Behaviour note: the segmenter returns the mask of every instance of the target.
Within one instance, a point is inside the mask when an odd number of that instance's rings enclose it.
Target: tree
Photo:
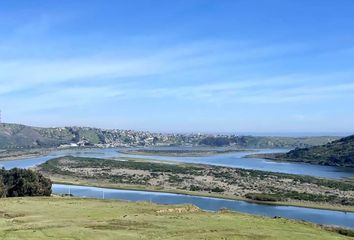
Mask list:
[[[52,184],[50,180],[42,175],[42,174],[31,170],[14,168],[10,170],[1,169],[0,174],[0,196],[5,197],[11,197],[34,196],[50,196],[51,192],[52,192],[51,188]]]

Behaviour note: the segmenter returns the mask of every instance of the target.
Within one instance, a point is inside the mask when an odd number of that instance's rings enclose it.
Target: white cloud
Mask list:
[[[115,95],[113,88],[110,95],[119,98],[168,98],[209,102],[222,103],[241,103],[264,104],[271,104],[291,102],[301,102],[321,100],[330,98],[335,99],[347,95],[354,96],[354,83],[329,83],[318,86],[317,82],[313,83],[309,80],[319,78],[335,78],[343,74],[339,73],[331,76],[304,76],[288,75],[271,78],[259,79],[249,79],[241,81],[218,82],[210,84],[190,85],[161,88],[121,88],[119,94]]]
[[[252,79],[236,82],[223,82],[211,84],[205,84],[175,87],[162,88],[150,87],[129,87],[122,85],[117,85],[113,87],[107,86],[80,86],[68,88],[53,89],[26,100],[26,105],[12,103],[12,106],[20,109],[25,108],[29,105],[31,110],[35,110],[55,108],[61,107],[88,106],[93,103],[109,102],[113,99],[116,101],[123,100],[166,99],[173,101],[178,101],[182,100],[198,102],[209,104],[246,103],[251,104],[271,104],[294,103],[307,103],[320,100],[329,99],[337,99],[343,96],[350,96],[354,97],[354,83],[332,84],[320,87],[313,85],[302,85],[295,87],[293,85],[299,77],[289,76],[281,76],[276,78],[262,79]],[[296,115],[294,118],[298,120],[304,119],[302,115]],[[284,83],[280,88],[279,83],[281,78]]]
[[[234,43],[229,43],[214,41],[205,41],[200,43],[194,42],[189,44],[172,46],[164,48],[160,48],[155,51],[151,50],[135,56],[128,56],[116,54],[100,53],[96,53],[92,55],[66,58],[33,58],[23,57],[11,58],[0,60],[0,84],[4,86],[0,91],[0,94],[12,92],[43,84],[48,85],[66,82],[72,82],[85,80],[92,82],[100,82],[101,79],[112,79],[132,77],[141,77],[165,74],[168,82],[168,74],[173,74],[177,75],[197,69],[201,79],[207,73],[203,73],[204,70],[209,70],[230,63],[236,67],[245,64],[245,61],[287,53],[296,50],[297,46],[286,45],[262,46],[245,47],[245,44],[240,46]],[[186,79],[180,79],[182,82]]]
[[[7,57],[0,60],[0,101],[2,93],[8,95],[36,87],[42,91],[37,96],[17,96],[17,102],[9,104],[15,107],[27,109],[40,109],[90,104],[90,101],[101,101],[108,98],[124,99],[167,98],[178,100],[188,100],[219,104],[230,103],[247,103],[258,104],[269,103],[300,102],[338,96],[342,94],[352,94],[353,84],[324,84],[318,89],[318,82],[336,79],[338,73],[327,76],[295,74],[282,75],[273,73],[274,77],[264,76],[255,78],[241,77],[241,73],[232,70],[245,65],[255,66],[262,61],[267,62],[285,55],[293,55],[307,50],[308,46],[300,44],[282,44],[262,45],[255,43],[223,41],[214,40],[189,42],[188,44],[173,44],[162,47],[156,46],[151,49],[143,43],[136,40],[130,49],[124,49],[124,53],[134,52],[134,54],[118,54],[119,50],[109,47],[101,52],[93,50],[91,54],[83,55],[73,53],[68,57],[52,57],[48,54],[44,57],[18,56],[11,58]],[[37,33],[32,22],[18,28],[16,35],[40,34],[49,30],[55,21],[43,16],[38,20],[41,28]],[[165,83],[154,84],[150,86],[144,83],[146,76],[162,78]],[[214,74],[212,80],[209,74],[219,67],[230,70],[231,74]],[[193,77],[198,78],[198,83],[188,83],[189,79],[184,77],[190,72],[194,72]],[[123,85],[129,78],[139,78],[134,87]],[[63,51],[70,51],[65,47]],[[113,50],[110,54],[107,50]]]

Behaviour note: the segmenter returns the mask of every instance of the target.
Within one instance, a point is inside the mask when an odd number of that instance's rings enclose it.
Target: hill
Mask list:
[[[62,144],[67,144],[75,141],[75,138],[79,137],[79,132],[75,132],[74,128],[44,128],[34,127],[17,124],[10,124],[2,123],[0,126],[0,148],[22,148],[45,147],[51,147],[58,146]]]
[[[124,147],[135,146],[199,146],[220,147],[249,148],[285,148],[306,147],[324,144],[337,139],[337,137],[302,137],[298,138],[284,137],[265,137],[226,135],[196,134],[170,134],[154,133],[143,131],[124,130],[114,129],[104,129],[85,127],[67,127],[45,128],[27,126],[23,125],[2,123],[0,126],[0,149],[32,148],[55,147],[71,144],[81,146],[94,146],[115,147],[126,146]]]
[[[0,203],[0,238],[4,240],[9,239],[34,239],[38,240],[45,239],[75,239],[79,240],[92,239],[110,240],[117,239],[204,239],[287,239],[320,240],[339,239],[352,239],[337,233],[352,234],[350,230],[325,229],[319,226],[307,223],[288,220],[280,218],[270,218],[223,211],[218,213],[204,212],[193,206],[187,205],[158,205],[145,202],[136,203],[112,200],[83,199],[55,197],[36,197],[34,198],[15,198],[3,199]]]
[[[299,162],[304,162],[314,164],[327,165],[331,166],[354,167],[354,135],[319,146],[315,146],[306,148],[298,148],[288,152],[289,153],[282,154],[266,155],[265,157],[270,159],[290,161]]]

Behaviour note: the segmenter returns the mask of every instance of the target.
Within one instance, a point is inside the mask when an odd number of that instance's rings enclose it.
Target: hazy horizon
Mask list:
[[[108,0],[103,4],[99,0],[79,1],[64,0],[59,3],[44,1],[1,1],[0,6],[0,105],[3,121],[38,126],[92,126],[101,128],[145,130],[154,132],[271,133],[313,133],[354,133],[354,111],[350,110],[354,100],[354,2],[349,0],[337,2],[316,0],[312,1],[230,1],[193,0],[171,1],[118,1]]]
[[[80,125],[61,125],[63,126],[57,125],[27,125],[33,127],[46,128],[74,127],[84,127],[104,129],[112,129],[125,130],[142,131],[155,133],[170,134],[204,134],[227,135],[250,136],[262,136],[285,137],[319,137],[323,136],[344,137],[349,136],[354,134],[353,132],[256,132],[248,131],[242,132],[244,131],[224,132],[213,132],[203,131],[199,132],[193,131],[158,131],[150,129],[143,129],[145,128],[137,129],[115,128],[106,128],[98,126]],[[26,125],[22,123],[16,123],[14,122],[8,123],[2,122],[8,124],[13,124]]]

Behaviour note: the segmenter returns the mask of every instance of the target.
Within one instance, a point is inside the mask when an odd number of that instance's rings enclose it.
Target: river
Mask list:
[[[59,194],[67,194],[69,193],[79,197],[115,199],[133,201],[149,201],[160,204],[192,204],[204,210],[211,211],[217,211],[224,208],[234,211],[272,217],[277,216],[290,219],[301,220],[307,221],[320,224],[333,225],[344,227],[354,228],[354,213],[337,211],[287,206],[279,206],[253,203],[242,201],[221,199],[217,198],[193,196],[181,194],[165,193],[144,191],[122,190],[73,185],[53,184],[53,192]]]
[[[133,201],[150,201],[162,204],[193,204],[204,210],[216,211],[222,208],[227,208],[231,210],[247,213],[273,217],[278,216],[291,219],[302,220],[308,221],[320,224],[327,224],[340,226],[354,228],[354,213],[306,208],[301,207],[279,206],[251,203],[243,201],[231,200],[175,194],[139,191],[120,190],[68,185],[53,184],[53,192],[58,194],[69,193],[80,197],[105,198],[126,200]],[[72,150],[68,150],[55,151],[45,156],[36,157],[28,159],[3,161],[0,161],[0,166],[9,169],[16,167],[21,168],[29,168],[41,164],[48,160],[62,156],[68,155],[82,157],[111,158],[114,157],[127,157],[177,161],[191,163],[201,163],[222,166],[278,172],[316,176],[331,178],[341,178],[354,177],[354,170],[350,169],[295,163],[289,163],[269,161],[264,159],[256,159],[244,158],[245,155],[256,153],[254,151],[244,152],[235,152],[203,157],[176,157],[156,156],[128,155],[121,152],[122,149],[92,149]],[[286,150],[261,150],[259,153],[277,152]]]
[[[354,168],[345,168],[326,166],[314,165],[302,163],[278,162],[257,158],[244,158],[244,156],[255,153],[255,151],[235,152],[199,157],[176,157],[144,155],[128,155],[121,152],[121,149],[93,149],[73,150],[69,150],[55,151],[45,156],[36,157],[24,160],[18,160],[0,161],[0,166],[8,169],[16,167],[23,168],[28,168],[43,163],[48,160],[54,158],[67,155],[82,157],[111,158],[114,157],[124,157],[150,159],[165,160],[192,163],[198,163],[229,167],[260,170],[266,171],[296,174],[338,179],[345,178],[354,178]],[[257,153],[264,153],[283,152],[288,151],[281,149],[266,149],[257,151]]]

